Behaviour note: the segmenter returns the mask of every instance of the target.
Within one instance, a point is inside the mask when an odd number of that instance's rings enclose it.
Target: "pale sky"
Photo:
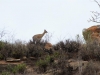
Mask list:
[[[11,39],[17,40],[18,39],[28,42],[30,40],[32,40],[32,36],[36,34],[42,34],[45,28],[48,32],[42,39],[46,39],[44,37],[47,35],[52,35],[49,42],[54,43],[52,44],[56,43],[61,40],[71,39],[75,39],[75,37],[78,33],[81,37],[82,35],[82,30],[85,28],[89,27],[93,25],[97,25],[97,23],[89,22],[87,21],[91,16],[92,15],[90,11],[98,11],[100,10],[97,4],[92,0],[0,0],[0,30],[5,29],[6,33],[7,31],[8,33],[9,34],[2,38],[3,40],[5,37],[5,40],[12,41]]]

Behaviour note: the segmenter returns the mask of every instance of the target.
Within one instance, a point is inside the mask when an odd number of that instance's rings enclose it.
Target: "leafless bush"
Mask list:
[[[83,45],[83,46],[80,51],[80,56],[81,56],[83,60],[100,60],[100,46],[99,46],[94,43],[90,43]]]
[[[46,42],[44,41],[42,41],[37,44],[34,44],[31,40],[27,45],[28,50],[27,53],[27,57],[33,56],[31,57],[37,57],[37,58],[43,55],[43,57],[45,52],[44,51],[44,47]]]
[[[100,66],[99,65],[100,63],[96,62],[95,63],[92,61],[90,61],[84,70],[83,69],[82,75],[100,75]]]

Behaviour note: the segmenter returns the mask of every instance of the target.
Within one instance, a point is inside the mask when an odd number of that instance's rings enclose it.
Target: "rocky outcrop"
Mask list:
[[[82,70],[85,69],[88,63],[88,61],[78,60],[70,59],[69,61],[68,59],[69,67],[70,67],[74,70],[76,70],[81,68]]]
[[[83,33],[82,31],[83,35],[83,36],[86,42],[94,41],[99,42],[100,42],[100,25],[94,25],[96,26],[92,26],[86,29],[83,29]]]

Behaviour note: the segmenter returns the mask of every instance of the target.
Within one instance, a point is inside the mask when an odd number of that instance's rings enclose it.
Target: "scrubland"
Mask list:
[[[6,64],[8,65],[4,68],[0,67],[0,75],[42,75],[40,74],[45,75],[100,75],[100,46],[98,46],[95,42],[93,43],[86,43],[82,41],[79,38],[79,37],[75,40],[66,39],[65,41],[60,41],[52,46],[53,48],[49,50],[47,50],[44,48],[47,41],[43,40],[42,41],[36,44],[32,41],[31,40],[27,43],[25,44],[21,42],[23,41],[16,41],[13,43],[12,43],[5,41],[0,41],[0,62],[3,61],[7,62],[7,58],[21,59],[20,60],[24,62],[16,65]],[[10,63],[12,63],[11,61]]]

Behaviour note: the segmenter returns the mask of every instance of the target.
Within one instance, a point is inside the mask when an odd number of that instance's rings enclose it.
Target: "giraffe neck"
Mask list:
[[[45,34],[45,33],[44,31],[42,34],[42,38]]]

